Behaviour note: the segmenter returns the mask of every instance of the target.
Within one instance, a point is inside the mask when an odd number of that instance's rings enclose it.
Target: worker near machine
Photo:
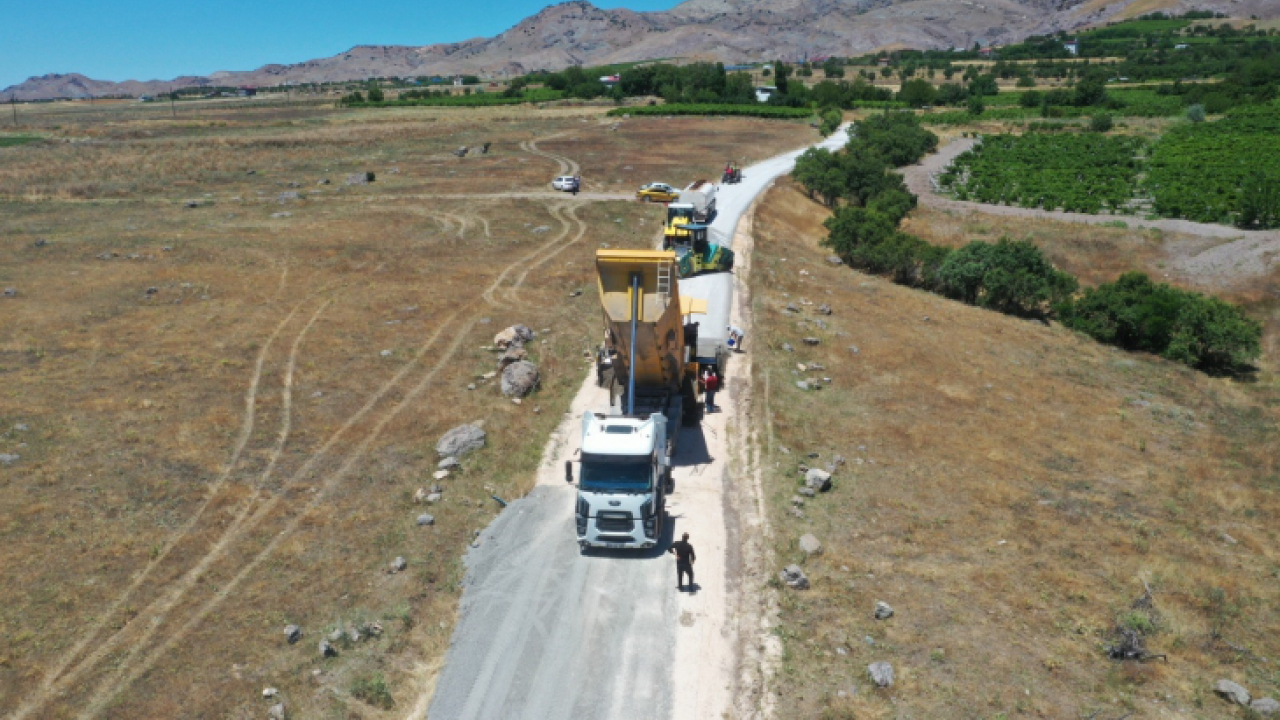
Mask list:
[[[714,398],[719,386],[719,377],[708,367],[704,372],[703,381],[705,400],[705,408],[707,413],[714,412]]]
[[[677,590],[684,590],[683,576],[687,573],[689,585],[692,589],[694,582],[693,564],[696,560],[696,554],[692,546],[689,542],[689,533],[684,533],[681,540],[674,542],[667,552],[676,554],[677,564],[678,581]]]
[[[730,325],[726,328],[729,334],[729,346],[738,352],[742,352],[742,345],[745,333],[740,327]]]

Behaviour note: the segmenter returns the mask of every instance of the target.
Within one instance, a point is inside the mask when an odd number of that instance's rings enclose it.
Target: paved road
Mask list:
[[[482,533],[480,546],[470,551],[459,622],[427,717],[439,719],[589,718],[595,720],[634,718],[719,717],[717,696],[685,692],[686,706],[676,707],[675,671],[676,633],[705,617],[698,603],[723,605],[725,534],[722,508],[725,455],[723,414],[709,415],[701,427],[682,429],[674,474],[676,490],[669,500],[669,518],[663,543],[653,552],[579,554],[573,529],[574,487],[562,482],[562,463],[578,449],[581,413],[608,407],[608,395],[588,380],[547,448],[536,488],[525,498],[514,502]],[[729,243],[739,219],[756,196],[793,165],[797,151],[748,167],[740,185],[722,187],[712,231]],[[704,592],[676,597],[673,561],[664,552],[674,532],[692,531],[699,554],[698,580]],[[702,320],[704,329],[727,326],[733,278],[720,274],[680,282],[681,292],[708,299],[711,312]],[[732,663],[711,673],[722,686],[732,682]],[[829,148],[843,143],[843,131],[827,141]]]

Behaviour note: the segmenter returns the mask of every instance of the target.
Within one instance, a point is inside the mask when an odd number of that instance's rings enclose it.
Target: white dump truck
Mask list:
[[[692,207],[692,215],[695,222],[708,223],[715,213],[717,186],[706,180],[699,180],[692,183],[681,191],[676,203],[671,204],[670,208],[674,209],[678,207]]]
[[[597,257],[600,296],[605,322],[607,353],[612,363],[609,409],[584,414],[575,515],[578,544],[583,548],[650,548],[660,543],[665,517],[665,498],[671,487],[671,466],[681,423],[698,421],[697,377],[700,366],[694,347],[694,333],[685,334],[684,317],[693,312],[705,312],[705,300],[681,300],[676,280],[675,255],[670,251],[598,250]],[[574,461],[566,462],[566,480],[574,481]]]

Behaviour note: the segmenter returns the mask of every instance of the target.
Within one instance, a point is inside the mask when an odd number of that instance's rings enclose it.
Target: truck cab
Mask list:
[[[579,460],[578,489],[575,511],[577,538],[580,548],[652,548],[660,542],[665,520],[665,500],[671,484],[669,444],[667,438],[668,419],[662,412],[642,416],[624,416],[588,413],[583,417],[583,444]],[[572,479],[572,462],[567,465],[567,479]]]

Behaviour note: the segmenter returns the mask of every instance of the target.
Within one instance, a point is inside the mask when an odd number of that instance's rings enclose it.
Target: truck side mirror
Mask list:
[[[565,479],[567,483],[573,483],[574,478],[573,477],[572,461],[565,461]]]

